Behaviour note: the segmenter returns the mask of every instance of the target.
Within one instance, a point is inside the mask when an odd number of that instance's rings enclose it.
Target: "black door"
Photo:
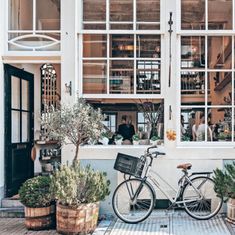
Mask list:
[[[34,126],[33,124],[34,120],[33,116],[34,106],[34,75],[21,69],[6,64],[4,65],[5,89],[5,182],[6,196],[11,196],[18,193],[19,188],[25,180],[33,176],[34,172],[34,165],[31,159],[31,150],[33,143]]]

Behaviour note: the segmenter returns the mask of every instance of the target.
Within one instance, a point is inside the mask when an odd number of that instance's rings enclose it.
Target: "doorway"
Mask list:
[[[5,63],[4,68],[5,92],[5,193],[7,197],[17,194],[19,189],[23,182],[34,175],[34,164],[31,158],[31,151],[34,140],[34,75],[21,69],[15,67]]]

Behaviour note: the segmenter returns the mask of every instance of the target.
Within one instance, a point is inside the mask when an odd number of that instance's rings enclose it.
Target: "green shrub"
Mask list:
[[[78,204],[85,203],[97,202],[99,201],[104,200],[105,196],[109,195],[109,186],[110,182],[106,178],[106,174],[103,172],[94,171],[90,166],[83,168],[78,165],[74,165],[72,166],[62,166],[60,170],[56,171],[52,177],[52,181],[51,188],[52,193],[59,203],[66,206],[71,206],[76,207],[80,205]]]
[[[38,176],[27,180],[21,187],[19,191],[19,194],[20,200],[23,205],[27,207],[35,208],[46,207],[50,205],[52,200],[50,189],[51,180],[49,176]]]
[[[161,139],[157,136],[154,136],[150,139],[153,141],[154,141]]]
[[[235,163],[231,164],[229,164],[225,165],[225,170],[216,169],[214,172],[215,176],[213,178],[215,182],[215,188],[214,186],[215,191],[219,197],[226,199],[231,198],[235,199]]]
[[[134,134],[136,135],[132,135],[134,136],[132,137],[134,141],[139,141],[140,139],[138,135],[139,134]]]

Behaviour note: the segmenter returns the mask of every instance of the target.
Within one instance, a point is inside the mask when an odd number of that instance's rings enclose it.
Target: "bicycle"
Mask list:
[[[167,209],[176,208],[184,208],[188,215],[196,219],[201,220],[209,219],[216,215],[220,210],[224,199],[217,197],[217,196],[214,190],[214,181],[210,178],[211,172],[195,172],[189,175],[188,171],[193,166],[189,163],[183,164],[176,166],[183,171],[183,175],[178,182],[178,188],[177,190],[173,187],[156,172],[151,169],[153,159],[166,154],[164,153],[156,151],[150,153],[149,149],[157,148],[156,145],[148,148],[144,155],[139,158],[119,153],[115,162],[114,169],[124,173],[124,181],[118,185],[114,192],[112,200],[112,206],[114,211],[118,218],[127,223],[137,223],[141,222],[150,216],[155,206],[156,198],[156,192],[153,187],[153,184],[168,198],[171,204]],[[175,197],[171,197],[157,181],[157,176],[169,187],[175,192]]]

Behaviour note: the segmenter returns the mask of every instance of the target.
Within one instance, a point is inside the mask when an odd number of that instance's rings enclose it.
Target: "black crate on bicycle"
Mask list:
[[[126,174],[132,175],[137,177],[141,177],[145,163],[145,161],[144,159],[120,153],[118,153],[114,166],[114,169],[123,173]]]

